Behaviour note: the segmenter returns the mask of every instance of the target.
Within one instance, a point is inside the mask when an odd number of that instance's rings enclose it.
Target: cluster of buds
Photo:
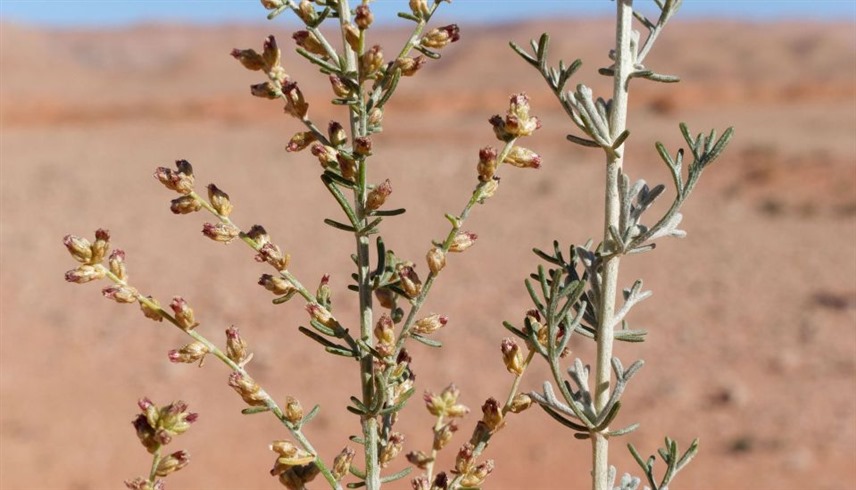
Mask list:
[[[448,316],[437,314],[433,314],[429,316],[416,321],[413,326],[411,332],[420,335],[428,335],[432,334],[446,325],[448,321]]]
[[[427,410],[436,417],[453,418],[461,418],[469,412],[469,408],[461,404],[457,404],[460,391],[454,384],[451,384],[439,394],[435,394],[430,392],[426,392],[423,398],[425,402]]]
[[[445,47],[449,44],[458,41],[460,38],[460,30],[456,23],[442,27],[434,28],[421,39],[420,43],[424,48],[435,49],[441,49]]]
[[[375,45],[363,53],[359,60],[360,78],[362,80],[374,79],[379,78],[383,75],[382,67],[384,66],[384,57],[382,47],[379,45]]]
[[[198,414],[187,411],[188,405],[182,401],[177,401],[159,408],[149,398],[142,398],[137,402],[141,412],[132,422],[140,441],[150,454],[157,452],[161,447],[170,443],[172,438],[186,432],[198,418]],[[181,468],[173,468],[169,473]],[[178,458],[186,460],[188,458]]]
[[[234,49],[230,54],[235,58],[246,68],[252,71],[261,71],[267,75],[269,81],[251,85],[251,94],[255,96],[270,99],[282,98],[286,102],[284,112],[296,118],[304,120],[308,112],[308,104],[302,92],[295,81],[290,80],[281,64],[281,53],[274,36],[270,35],[265,40],[263,44],[263,50],[261,54],[252,49]],[[326,56],[326,52],[318,39],[307,31],[300,31],[294,35],[298,44],[309,52]]]
[[[497,138],[501,141],[508,142],[515,138],[529,136],[541,127],[540,120],[536,117],[530,115],[530,105],[528,96],[524,93],[513,95],[510,99],[509,108],[504,118],[498,115],[491,117],[489,121],[492,125]]]
[[[459,451],[455,463],[455,467],[452,471],[453,474],[462,475],[461,484],[462,488],[478,488],[482,486],[487,476],[494,470],[495,465],[492,459],[480,464],[476,465],[476,457],[474,453],[474,446],[470,443],[466,443]]]
[[[282,271],[286,270],[290,261],[290,255],[282,252],[280,248],[271,242],[270,237],[262,225],[253,225],[250,230],[246,233],[246,237],[252,240],[255,244],[257,252],[258,252],[254,259],[258,262],[265,262],[272,266],[278,271]],[[260,280],[260,284],[264,285]]]
[[[313,480],[320,471],[314,463],[315,459],[315,455],[298,447],[287,441],[275,441],[268,447],[278,455],[273,467],[270,471],[271,476],[278,476],[281,483],[287,488],[296,490],[305,488],[305,484]]]
[[[267,394],[260,387],[252,378],[239,372],[235,371],[229,375],[228,385],[234,389],[249,406],[265,406],[268,398]]]

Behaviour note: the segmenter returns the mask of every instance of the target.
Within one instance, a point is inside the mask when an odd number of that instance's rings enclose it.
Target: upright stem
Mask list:
[[[618,255],[612,255],[604,262],[602,270],[602,289],[601,300],[598,307],[597,353],[595,379],[595,407],[598,412],[604,409],[609,399],[611,378],[611,362],[614,339],[613,322],[617,292],[620,259]],[[626,129],[628,89],[627,83],[633,67],[633,55],[631,51],[632,25],[632,0],[617,0],[616,37],[614,88],[612,107],[610,115],[610,133],[613,140]],[[623,146],[607,157],[605,204],[604,237],[605,252],[609,252],[611,237],[609,231],[610,227],[618,228],[621,208],[619,189],[619,180],[623,164]],[[593,467],[592,478],[592,489],[597,490],[608,490],[608,438],[601,432],[592,434]]]
[[[369,239],[365,234],[357,233],[356,237],[360,318],[360,338],[368,346],[373,346],[372,311],[372,292],[369,275],[370,274]],[[365,463],[365,482],[367,490],[379,490],[381,486],[380,478],[378,422],[375,416],[364,416],[361,422],[363,432]],[[358,72],[357,56],[362,54],[362,35],[359,53],[355,52],[346,40],[344,26],[350,24],[351,14],[348,0],[338,0],[339,14],[342,31],[344,58],[344,71],[350,75]],[[360,361],[362,401],[366,406],[373,406],[375,397],[380,395],[375,393],[374,380],[374,364],[370,352],[365,351]],[[354,195],[354,209],[362,227],[367,224],[365,205],[367,196],[367,167],[365,158],[358,160],[358,180]],[[365,136],[366,127],[365,98],[361,88],[358,105],[350,107],[349,115],[352,140]]]

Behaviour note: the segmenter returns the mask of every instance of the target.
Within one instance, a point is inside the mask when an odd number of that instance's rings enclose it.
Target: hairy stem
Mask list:
[[[607,405],[610,394],[611,372],[611,363],[614,339],[613,317],[615,313],[620,256],[614,255],[606,259],[602,266],[602,293],[598,307],[597,352],[595,375],[595,408],[598,413]],[[616,0],[616,52],[612,109],[610,115],[610,134],[612,141],[626,129],[629,76],[633,69],[633,55],[631,46],[633,11],[632,0]],[[605,252],[609,254],[611,247],[610,227],[619,228],[621,204],[619,190],[619,179],[623,164],[623,145],[614,152],[609,153],[607,159],[605,203],[604,238]],[[593,459],[592,486],[593,490],[608,490],[608,440],[603,432],[591,433]]]

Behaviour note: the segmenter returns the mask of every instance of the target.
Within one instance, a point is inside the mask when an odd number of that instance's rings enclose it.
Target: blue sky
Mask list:
[[[22,21],[30,24],[68,26],[113,26],[139,22],[166,21],[187,21],[201,23],[216,23],[232,21],[264,21],[264,11],[257,0],[0,0],[0,16],[3,20]],[[681,12],[686,17],[712,15],[750,20],[807,18],[856,22],[856,0],[685,0]],[[454,0],[452,4],[442,6],[446,18],[469,22],[480,21],[489,22],[550,15],[608,15],[615,5],[611,0]],[[382,20],[389,20],[407,4],[407,0],[376,0],[372,5],[377,17]],[[654,3],[650,0],[637,0],[635,4],[645,8]]]

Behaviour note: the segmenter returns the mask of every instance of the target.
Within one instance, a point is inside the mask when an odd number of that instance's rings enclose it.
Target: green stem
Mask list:
[[[148,481],[153,485],[156,481],[157,473],[156,475],[157,469],[161,460],[161,446],[159,446],[154,453]]]
[[[429,482],[433,482],[433,471],[437,456],[438,452],[432,441],[432,448],[430,456],[431,460],[426,467],[426,475]],[[433,433],[435,434],[441,430],[444,418],[442,414],[437,417],[437,419],[433,428]]]

